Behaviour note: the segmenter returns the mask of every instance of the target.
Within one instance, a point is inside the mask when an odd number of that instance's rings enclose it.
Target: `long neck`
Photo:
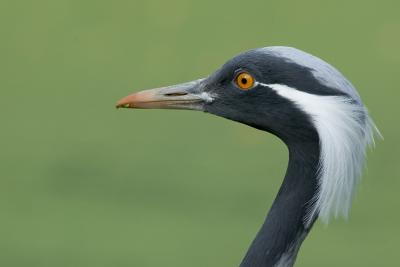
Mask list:
[[[240,266],[245,267],[293,266],[299,249],[303,241],[311,228],[315,218],[313,218],[308,226],[305,222],[308,209],[317,191],[317,176],[320,150],[318,142],[312,142],[297,144],[292,146],[288,145],[289,149],[289,159],[288,168],[283,183],[269,212],[265,221],[251,245],[247,253]]]

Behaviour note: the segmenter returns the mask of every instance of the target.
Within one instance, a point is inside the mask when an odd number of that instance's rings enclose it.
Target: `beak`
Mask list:
[[[181,84],[141,91],[127,96],[118,101],[116,105],[117,108],[128,108],[151,109],[179,109],[202,110],[205,102],[211,102],[212,100],[208,93],[204,92],[203,79],[197,80]]]

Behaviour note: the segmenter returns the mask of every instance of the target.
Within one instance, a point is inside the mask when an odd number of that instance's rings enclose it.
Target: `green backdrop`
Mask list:
[[[287,163],[287,149],[276,137],[230,121],[197,112],[181,111],[150,111],[116,110],[113,105],[120,97],[137,90],[182,82],[206,76],[239,52],[257,47],[276,45],[294,46],[319,56],[336,66],[355,84],[385,139],[377,141],[376,149],[368,155],[368,167],[354,202],[350,218],[331,222],[327,227],[318,222],[300,250],[296,266],[394,266],[398,264],[400,211],[399,190],[400,183],[399,142],[400,26],[399,1],[178,1],[103,1],[53,0],[19,1],[1,0],[0,5],[0,228],[0,266],[60,267],[67,266],[174,266],[237,266],[262,222],[280,185]]]

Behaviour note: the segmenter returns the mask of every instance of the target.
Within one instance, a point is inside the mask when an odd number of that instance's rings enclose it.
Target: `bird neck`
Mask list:
[[[313,202],[313,198],[317,192],[318,183],[317,176],[320,151],[319,144],[316,140],[312,142],[305,142],[298,144],[288,145],[289,151],[289,161],[287,171],[281,187],[263,224],[241,264],[240,267],[293,266],[299,249],[302,243],[312,226],[316,218],[311,218],[311,223],[306,223],[309,205]]]

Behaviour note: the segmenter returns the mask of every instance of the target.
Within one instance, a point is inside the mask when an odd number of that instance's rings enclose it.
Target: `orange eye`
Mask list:
[[[255,81],[252,75],[246,72],[242,72],[236,76],[235,83],[236,81],[237,86],[243,90],[247,90],[252,88],[254,84]]]

